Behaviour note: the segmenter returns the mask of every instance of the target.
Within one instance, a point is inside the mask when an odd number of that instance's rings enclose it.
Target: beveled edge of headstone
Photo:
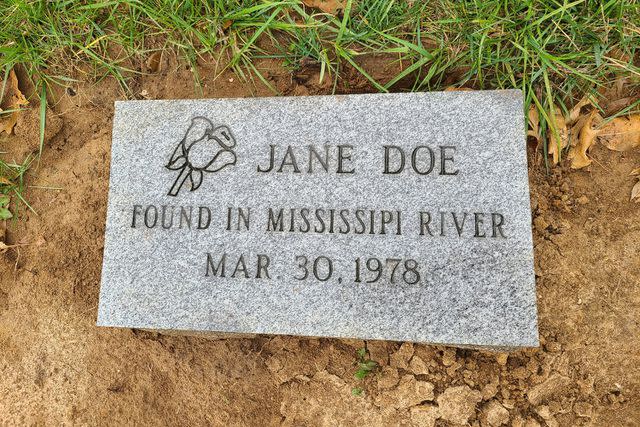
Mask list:
[[[293,335],[287,334],[251,333],[204,331],[172,329],[155,329],[105,325],[97,325],[106,328],[138,330],[170,336],[202,338],[214,341],[232,339],[255,339],[261,337],[273,338],[278,337],[285,337],[299,339],[324,339],[370,341],[376,342],[407,343],[422,345],[450,347],[498,353],[503,352],[511,352],[529,349],[535,349],[540,347],[539,333],[536,338],[536,342],[519,345],[489,345],[427,342],[417,341],[402,341],[386,339],[351,337],[323,336]]]

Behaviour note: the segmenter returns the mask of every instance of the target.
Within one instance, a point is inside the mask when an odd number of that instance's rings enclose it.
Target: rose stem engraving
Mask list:
[[[180,170],[179,174],[168,193],[169,196],[176,196],[188,178],[191,185],[190,191],[196,190],[202,183],[204,172],[215,172],[236,163],[236,156],[232,149],[236,146],[236,142],[229,128],[225,126],[214,127],[212,122],[204,117],[198,116],[193,118],[185,135],[175,149],[166,168],[173,170]]]

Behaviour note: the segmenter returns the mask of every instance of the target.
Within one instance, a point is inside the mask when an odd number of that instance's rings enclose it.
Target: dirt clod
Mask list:
[[[390,365],[397,368],[404,369],[408,369],[409,362],[414,353],[413,344],[409,343],[403,343],[397,351],[393,353],[390,357]]]
[[[496,359],[497,363],[501,366],[505,366],[507,364],[508,358],[508,354],[506,353],[499,353],[496,355]]]
[[[552,374],[549,378],[531,389],[528,394],[528,400],[533,405],[537,405],[550,396],[561,392],[571,384],[570,378],[559,374]]]
[[[429,374],[429,369],[427,364],[420,356],[414,355],[411,360],[410,364],[409,369],[413,374],[418,375],[425,375]]]
[[[410,414],[411,420],[413,425],[417,427],[431,427],[435,426],[436,420],[440,417],[439,408],[433,405],[420,405],[410,408]]]
[[[399,381],[399,376],[398,371],[395,367],[384,366],[378,376],[378,380],[377,384],[379,389],[383,390],[387,390],[391,389],[397,385]]]
[[[483,425],[487,425],[493,427],[501,426],[509,422],[509,412],[501,403],[496,400],[492,400],[483,405],[482,410],[481,420]]]
[[[456,361],[456,350],[452,348],[448,348],[443,351],[442,361],[443,365],[448,367],[453,365]]]
[[[593,405],[590,404],[586,402],[576,402],[573,407],[574,412],[580,417],[591,418],[593,415]]]
[[[588,197],[584,195],[582,195],[576,199],[576,202],[581,205],[586,205],[589,201]]]
[[[543,405],[537,408],[536,407],[536,412],[545,422],[548,427],[558,427],[559,425],[558,421],[555,418],[552,414],[551,410],[550,410],[549,406]]]
[[[535,419],[533,418],[529,418],[525,421],[524,426],[525,427],[540,427],[540,423]]]
[[[404,408],[408,408],[419,404],[426,401],[432,401],[434,397],[434,384],[425,381],[416,380],[415,376],[407,374],[401,378],[398,385],[395,389],[382,391],[377,397],[376,402],[377,405],[386,407],[390,406],[397,409]]]
[[[473,390],[467,386],[459,386],[455,387],[450,387],[437,397],[437,401],[441,418],[455,424],[463,425],[467,423],[470,418],[475,414],[476,404],[481,401],[482,395],[479,391]]]
[[[534,225],[536,229],[540,232],[542,232],[548,228],[550,224],[547,221],[543,216],[537,216],[534,220]]]

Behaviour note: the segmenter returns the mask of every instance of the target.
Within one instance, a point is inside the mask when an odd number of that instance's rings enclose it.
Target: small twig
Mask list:
[[[29,245],[29,243],[19,244],[8,245],[5,243],[1,241],[0,242],[0,254],[1,254],[9,250],[10,249],[16,248],[21,246],[25,246]]]
[[[595,158],[592,157],[593,162],[594,162],[604,169],[605,171],[612,172],[612,169],[606,167],[600,162]]]

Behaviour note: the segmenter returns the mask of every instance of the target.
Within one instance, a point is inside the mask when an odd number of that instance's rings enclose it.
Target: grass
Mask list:
[[[0,220],[7,220],[11,218],[16,218],[21,205],[25,205],[28,209],[33,210],[25,199],[23,195],[25,188],[25,174],[33,161],[33,157],[28,157],[22,164],[8,163],[0,159]],[[12,209],[10,206],[11,197],[15,197],[20,203],[14,203]]]
[[[356,353],[357,359],[356,364],[358,369],[354,375],[354,378],[360,381],[364,380],[367,376],[371,374],[378,366],[377,362],[372,360],[367,357],[367,348],[359,348]],[[360,386],[352,388],[352,396],[362,396],[364,389]]]
[[[345,11],[334,15],[307,7],[300,1],[175,0],[65,1],[4,0],[0,5],[0,66],[4,71],[20,63],[32,80],[39,97],[46,102],[46,89],[52,85],[69,85],[71,67],[84,79],[96,81],[109,76],[115,78],[130,97],[128,81],[142,72],[129,64],[149,56],[152,51],[172,49],[192,64],[205,54],[221,55],[230,59],[226,62],[241,78],[268,81],[255,66],[255,60],[264,57],[278,58],[292,70],[312,63],[320,68],[322,78],[333,78],[335,90],[346,66],[355,68],[379,91],[418,91],[443,89],[448,86],[469,86],[477,89],[518,88],[524,90],[526,109],[533,104],[539,111],[542,134],[558,132],[550,120],[557,108],[566,111],[586,94],[598,101],[598,91],[621,77],[629,77],[633,86],[639,83],[640,7],[634,0],[587,1],[531,0],[518,1],[492,0],[383,1],[378,0],[345,1]],[[368,54],[381,54],[400,65],[398,73],[385,81],[376,81],[359,59]]]

